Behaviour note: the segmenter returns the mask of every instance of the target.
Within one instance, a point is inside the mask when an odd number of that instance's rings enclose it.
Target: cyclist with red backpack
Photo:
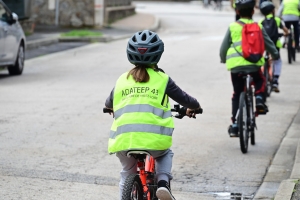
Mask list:
[[[279,37],[278,28],[283,29],[283,30],[286,36],[287,35],[289,31],[288,30],[282,22],[280,18],[274,16],[275,14],[275,7],[273,3],[269,1],[265,1],[261,3],[260,8],[261,13],[266,17],[260,21],[270,38],[276,46],[278,53],[282,45],[279,40]],[[274,60],[273,63],[273,73],[274,71],[272,87],[274,92],[279,92],[279,88],[278,87],[279,83],[278,82],[281,72],[282,62],[280,57],[278,60]]]
[[[255,1],[253,0],[237,0],[235,4],[237,13],[242,17],[239,20],[230,24],[221,46],[220,49],[220,54],[221,62],[226,64],[227,69],[231,72],[231,78],[234,92],[232,99],[232,125],[229,126],[228,132],[231,137],[239,137],[238,128],[235,117],[239,106],[239,97],[244,88],[244,81],[239,72],[244,72],[248,73],[252,76],[255,88],[256,104],[256,110],[261,110],[265,113],[268,112],[268,108],[265,104],[263,96],[265,88],[264,87],[265,79],[260,69],[265,62],[263,56],[265,49],[269,52],[274,60],[278,60],[279,56],[278,52],[274,44],[264,29],[261,24],[256,23],[251,19],[254,13]]]

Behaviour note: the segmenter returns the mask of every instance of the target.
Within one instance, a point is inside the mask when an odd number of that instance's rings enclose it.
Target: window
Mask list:
[[[0,5],[0,20],[6,22],[8,22],[10,18],[11,17],[9,12],[7,12],[7,11],[1,3]]]

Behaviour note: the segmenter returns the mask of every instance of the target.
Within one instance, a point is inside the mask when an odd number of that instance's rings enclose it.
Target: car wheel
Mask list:
[[[18,53],[17,58],[14,65],[13,65],[9,67],[8,68],[9,74],[12,75],[21,75],[23,71],[24,65],[25,54],[23,45],[21,44],[18,50]]]

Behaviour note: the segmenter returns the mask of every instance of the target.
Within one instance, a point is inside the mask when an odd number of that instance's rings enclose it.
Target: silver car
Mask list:
[[[7,68],[10,75],[18,75],[22,74],[24,66],[25,53],[26,41],[25,36],[23,30],[18,21],[18,16],[14,13],[9,10],[2,0],[0,0],[0,68]]]

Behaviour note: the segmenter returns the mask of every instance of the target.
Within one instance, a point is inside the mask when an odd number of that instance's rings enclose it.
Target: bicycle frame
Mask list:
[[[147,200],[151,200],[151,194],[149,188],[149,186],[156,186],[154,181],[155,169],[155,159],[150,155],[146,153],[136,154],[134,153],[130,155],[133,156],[137,159],[137,170],[141,181],[143,186],[143,199]]]
[[[253,118],[258,116],[257,112],[252,112],[254,111],[253,106],[253,91],[254,91],[252,83],[253,83],[253,78],[248,74],[245,81],[246,86],[245,88],[246,100],[249,111],[249,118],[251,119],[255,119]],[[249,123],[250,127],[255,126],[255,122],[252,121]],[[251,99],[252,97],[252,101]]]
[[[253,81],[251,76],[248,73],[247,76],[243,77],[245,78],[244,83],[244,90],[246,97],[247,107],[251,108],[251,106],[253,111],[253,104],[251,105],[248,104],[252,102],[250,98],[253,98],[253,92],[252,81]],[[249,116],[247,116],[251,119],[258,116],[257,112],[250,112],[250,109],[249,111]],[[250,123],[246,125],[248,126],[255,126],[255,122],[249,122]],[[238,120],[239,114],[239,108],[235,117],[236,120]]]

